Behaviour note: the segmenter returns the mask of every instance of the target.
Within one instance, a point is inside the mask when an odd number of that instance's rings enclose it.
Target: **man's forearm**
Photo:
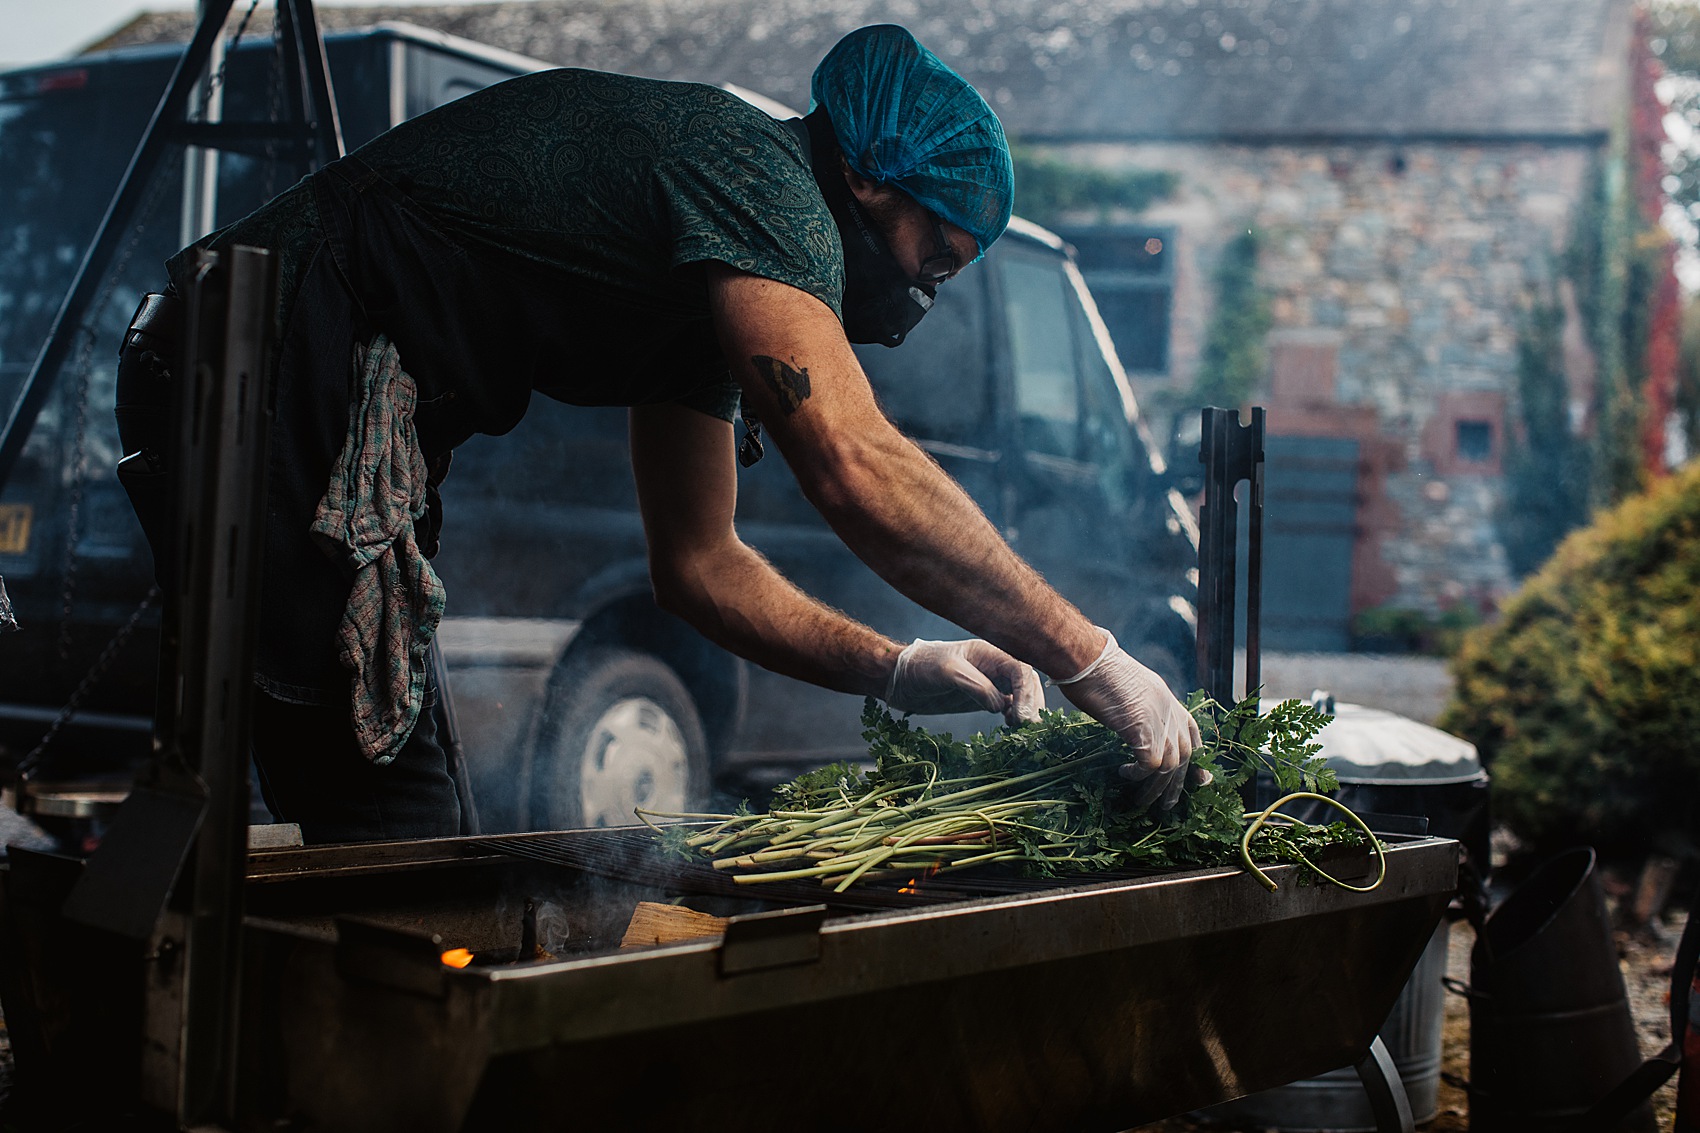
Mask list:
[[[901,645],[810,597],[785,578],[757,552],[734,538],[711,554],[701,555],[687,569],[669,575],[651,567],[658,604],[690,622],[698,631],[717,644],[772,671],[838,691],[883,698]]]
[[[884,696],[900,647],[893,641],[806,595],[739,539],[733,526],[737,478],[731,426],[679,406],[660,405],[636,408],[631,412],[633,468],[648,541],[651,583],[658,604],[681,617],[718,644],[773,671],[851,694]]]

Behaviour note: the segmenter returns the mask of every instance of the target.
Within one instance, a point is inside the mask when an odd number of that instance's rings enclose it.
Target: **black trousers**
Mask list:
[[[437,730],[434,686],[428,686],[426,701],[413,734],[391,763],[379,766],[366,758],[355,743],[347,705],[290,704],[255,689],[252,745],[262,796],[276,820],[300,824],[306,843],[415,839],[454,836],[463,832],[456,784]]]

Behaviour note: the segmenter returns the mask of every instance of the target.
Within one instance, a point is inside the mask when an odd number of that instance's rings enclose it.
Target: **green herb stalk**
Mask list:
[[[997,862],[1012,865],[1028,876],[1051,877],[1129,867],[1164,869],[1219,865],[1241,860],[1268,884],[1253,862],[1302,862],[1327,880],[1311,859],[1328,846],[1366,846],[1374,837],[1347,822],[1313,827],[1285,817],[1280,824],[1247,820],[1238,788],[1260,768],[1270,772],[1282,794],[1326,792],[1337,786],[1312,740],[1327,718],[1299,701],[1282,702],[1263,715],[1250,698],[1228,710],[1196,692],[1188,702],[1205,740],[1193,763],[1212,772],[1213,782],[1188,788],[1180,804],[1167,813],[1136,805],[1136,787],[1114,773],[1134,755],[1116,733],[1078,712],[1043,711],[1039,720],[958,741],[895,718],[871,698],[862,713],[872,768],[837,762],[776,787],[766,814],[742,806],[732,815],[669,815],[639,810],[667,851],[729,871],[738,884],[814,879],[840,893],[860,881],[914,878]],[[654,819],[690,821],[661,828]]]

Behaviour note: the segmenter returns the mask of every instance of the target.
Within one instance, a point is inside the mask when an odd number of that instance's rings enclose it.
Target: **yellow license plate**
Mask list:
[[[22,555],[28,551],[33,511],[29,504],[0,504],[0,554]]]

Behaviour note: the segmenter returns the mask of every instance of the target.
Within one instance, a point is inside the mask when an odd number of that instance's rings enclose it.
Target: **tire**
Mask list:
[[[624,648],[598,646],[570,657],[556,669],[549,682],[535,757],[532,817],[544,830],[627,825],[637,822],[634,807],[670,812],[697,809],[709,791],[709,759],[704,730],[694,700],[673,670],[655,656]]]

